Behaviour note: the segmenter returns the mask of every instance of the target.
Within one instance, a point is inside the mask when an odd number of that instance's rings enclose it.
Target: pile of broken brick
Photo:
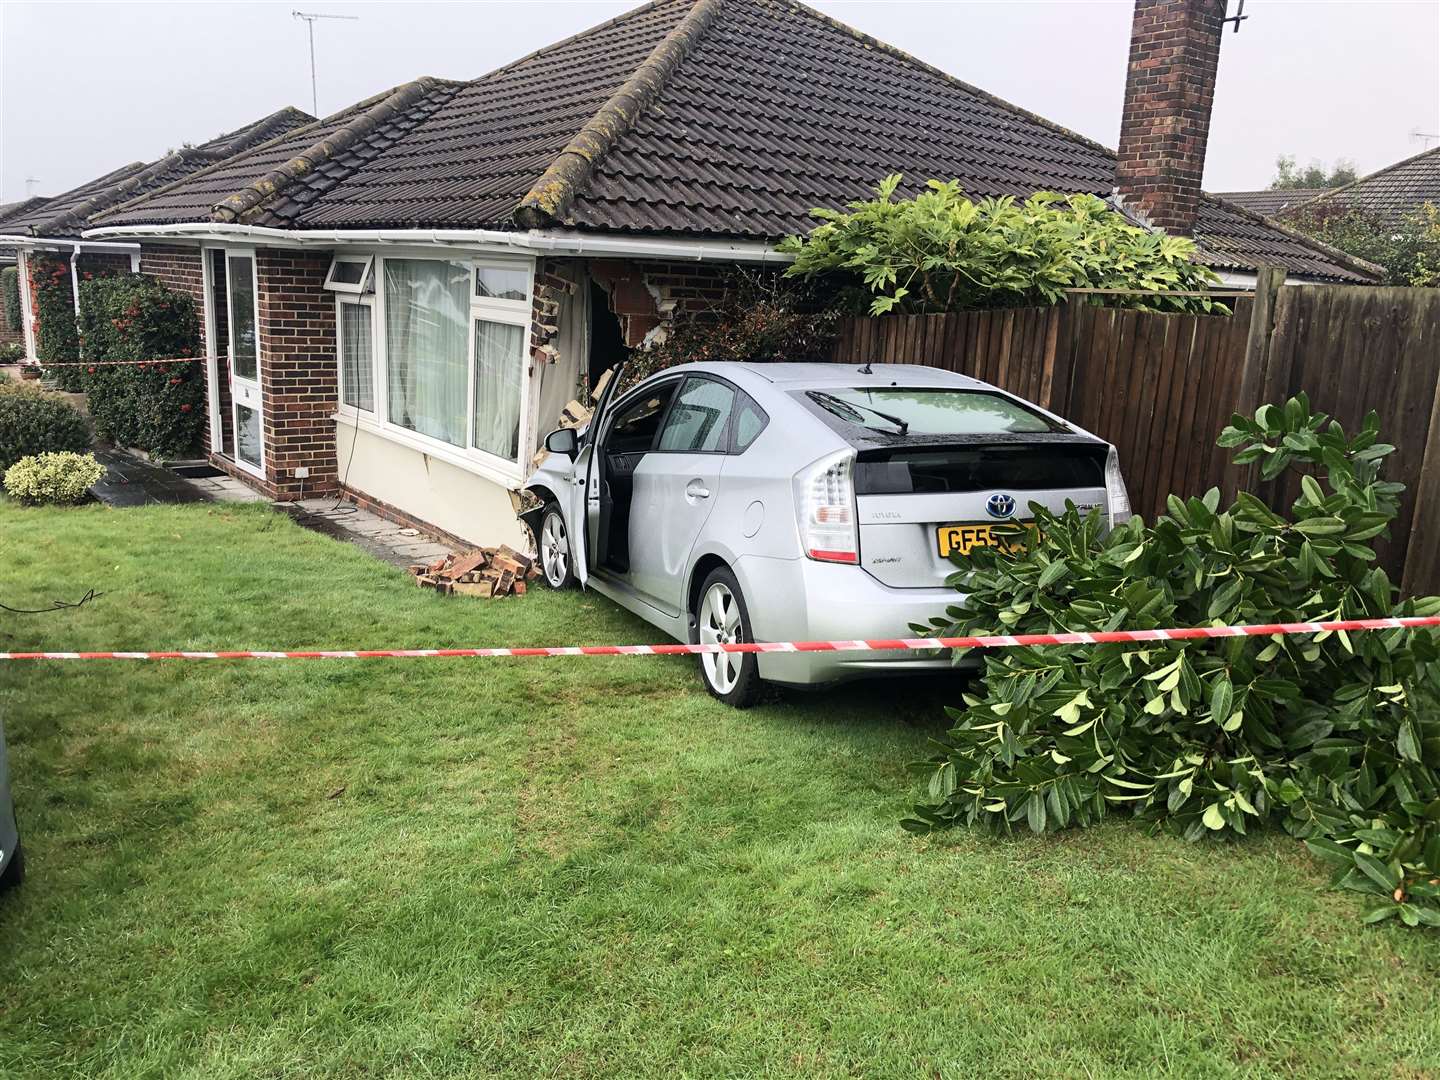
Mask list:
[[[528,582],[535,579],[539,572],[534,559],[503,545],[497,548],[480,548],[427,563],[412,564],[409,569],[419,587],[435,589],[438,593],[485,597],[524,595]]]

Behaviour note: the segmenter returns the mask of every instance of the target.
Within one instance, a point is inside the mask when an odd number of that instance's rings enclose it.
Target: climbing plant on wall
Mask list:
[[[33,306],[37,321],[35,347],[45,376],[53,379],[65,390],[78,390],[82,388],[79,370],[72,367],[57,367],[45,365],[76,361],[80,358],[79,339],[75,315],[70,268],[66,260],[47,254],[31,252],[27,257]]]
[[[127,275],[115,277],[99,277],[81,284],[81,330],[87,367],[80,369],[97,435],[171,460],[197,452],[203,431],[205,390],[203,370],[198,357],[201,351],[200,321],[192,297],[171,290],[149,275]],[[105,360],[160,360],[154,364],[109,366]]]

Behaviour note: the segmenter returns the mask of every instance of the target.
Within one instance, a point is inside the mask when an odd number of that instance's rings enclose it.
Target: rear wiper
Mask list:
[[[848,401],[828,393],[812,390],[809,395],[818,402],[836,411],[833,407],[843,410],[847,410],[853,415],[844,417],[859,422],[857,410],[864,410],[894,425],[902,436],[908,434],[908,422],[867,405]]]

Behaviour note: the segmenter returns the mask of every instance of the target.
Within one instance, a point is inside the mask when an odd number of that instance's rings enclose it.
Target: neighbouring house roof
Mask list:
[[[1353,210],[1365,211],[1387,226],[1398,226],[1403,218],[1418,211],[1426,202],[1440,207],[1440,146],[1398,162],[1346,185],[1320,194],[1313,198],[1286,208],[1285,217],[1317,211],[1325,213]]]
[[[1291,189],[1271,189],[1251,191],[1234,191],[1217,193],[1219,197],[1243,208],[1266,217],[1272,216],[1287,208],[1325,193],[1332,189],[1324,188],[1293,188]]]
[[[769,240],[806,231],[814,224],[809,210],[864,198],[887,173],[904,172],[909,191],[931,178],[958,179],[971,196],[1028,195],[1039,190],[1110,195],[1115,171],[1114,151],[1004,101],[791,0],[657,0],[468,83],[418,80],[98,217],[101,227],[216,221],[284,228],[548,228]],[[1246,270],[1270,260],[1295,273],[1336,280],[1373,280],[1369,266],[1207,195],[1195,237],[1216,266]]]
[[[105,209],[167,186],[211,164],[239,154],[314,119],[297,109],[287,107],[248,125],[194,147],[184,147],[153,162],[133,162],[57,196],[0,219],[0,233],[49,238],[78,239],[93,217]]]
[[[4,204],[0,204],[0,224],[10,218],[30,211],[50,200],[51,196],[34,196]]]

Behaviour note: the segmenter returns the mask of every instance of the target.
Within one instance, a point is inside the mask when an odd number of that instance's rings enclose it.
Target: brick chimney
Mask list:
[[[1126,207],[1171,233],[1192,234],[1198,207],[1227,0],[1136,0],[1116,172],[1116,193]]]

